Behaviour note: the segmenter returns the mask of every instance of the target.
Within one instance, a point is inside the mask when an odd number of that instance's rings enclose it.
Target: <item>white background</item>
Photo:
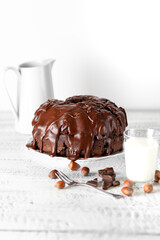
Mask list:
[[[92,94],[109,98],[125,108],[153,109],[160,109],[160,1],[136,0],[132,1],[128,0],[125,1],[89,0],[0,0],[0,64],[1,68],[7,65],[17,66],[24,61],[33,60],[39,60],[52,57],[56,59],[53,69],[53,76],[55,97],[63,99],[74,94]],[[0,110],[9,110],[10,106],[1,81],[0,86]],[[16,80],[13,74],[8,77],[12,96],[16,99]]]

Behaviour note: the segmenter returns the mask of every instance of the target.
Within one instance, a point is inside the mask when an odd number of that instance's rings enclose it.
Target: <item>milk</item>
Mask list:
[[[156,163],[158,152],[158,148],[159,146],[156,140],[152,138],[135,137],[127,139],[124,144],[125,150],[125,154],[126,170],[127,178],[135,182],[145,182],[153,180],[155,172]]]

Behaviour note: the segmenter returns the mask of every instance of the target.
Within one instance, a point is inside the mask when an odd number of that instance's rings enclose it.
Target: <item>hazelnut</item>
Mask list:
[[[130,180],[129,179],[125,180],[123,184],[124,186],[132,188],[133,184],[134,183]]]
[[[89,169],[88,167],[83,167],[81,170],[81,175],[83,176],[87,176],[88,175],[90,170]]]
[[[121,190],[123,194],[127,196],[131,196],[133,193],[133,189],[130,187],[123,187]]]
[[[72,171],[77,170],[80,168],[80,165],[77,163],[73,161],[71,161],[68,166],[69,166],[69,167]]]
[[[153,191],[153,187],[152,184],[148,183],[147,182],[144,186],[144,192],[149,193],[151,193]]]
[[[65,187],[65,183],[62,181],[58,181],[55,185],[55,187],[59,189],[63,189]]]
[[[50,172],[48,175],[48,177],[52,179],[56,179],[57,178],[56,173],[57,173],[59,172],[55,169],[51,171]]]
[[[158,181],[159,185],[160,183],[160,178]]]

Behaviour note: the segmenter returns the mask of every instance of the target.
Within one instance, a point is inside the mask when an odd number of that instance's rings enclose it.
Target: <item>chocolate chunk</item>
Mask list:
[[[159,180],[158,176],[155,174],[154,179],[155,182],[158,182]]]
[[[101,169],[103,170],[98,170],[98,174],[101,178],[103,175],[107,175],[107,169]]]
[[[116,179],[114,178],[116,177],[108,175],[104,175],[103,177],[103,181],[104,180],[108,182],[112,182]]]
[[[116,177],[115,173],[111,174],[111,172],[109,175],[106,169],[101,169],[103,170],[99,170],[98,173],[99,176],[104,179],[112,179],[113,182],[115,179],[115,175]]]
[[[110,168],[106,168],[104,169],[98,170],[98,175],[103,179],[103,183],[102,186],[103,190],[107,190],[108,188],[112,186],[116,186],[120,185],[120,182],[116,180],[115,179],[116,175],[113,168],[111,166]]]
[[[110,168],[104,169],[107,170],[107,174],[112,175],[116,174],[115,173],[112,167]]]
[[[96,178],[92,180],[86,182],[86,184],[96,187],[98,186],[98,179]]]
[[[155,172],[155,176],[159,179],[160,179],[160,170],[156,170]]]
[[[109,182],[104,180],[102,186],[103,190],[106,190],[112,186],[112,182]]]
[[[113,182],[113,186],[119,186],[120,184],[120,182],[116,180],[114,181]]]
[[[104,175],[108,175],[113,176],[115,177],[116,175],[114,171],[107,168],[108,169],[104,169],[98,170],[98,173],[101,178],[104,178]]]

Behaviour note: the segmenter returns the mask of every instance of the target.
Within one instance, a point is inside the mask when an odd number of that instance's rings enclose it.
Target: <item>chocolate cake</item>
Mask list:
[[[75,96],[68,98],[64,101],[56,100],[49,100],[41,105],[36,112],[32,122],[33,128],[32,134],[33,136],[33,141],[26,146],[49,154],[51,156],[62,156],[67,157],[73,161],[80,158],[85,158],[109,155],[118,151],[122,150],[123,140],[123,133],[127,125],[127,117],[124,109],[120,107],[119,108],[112,102],[107,99],[83,95],[81,96]]]

